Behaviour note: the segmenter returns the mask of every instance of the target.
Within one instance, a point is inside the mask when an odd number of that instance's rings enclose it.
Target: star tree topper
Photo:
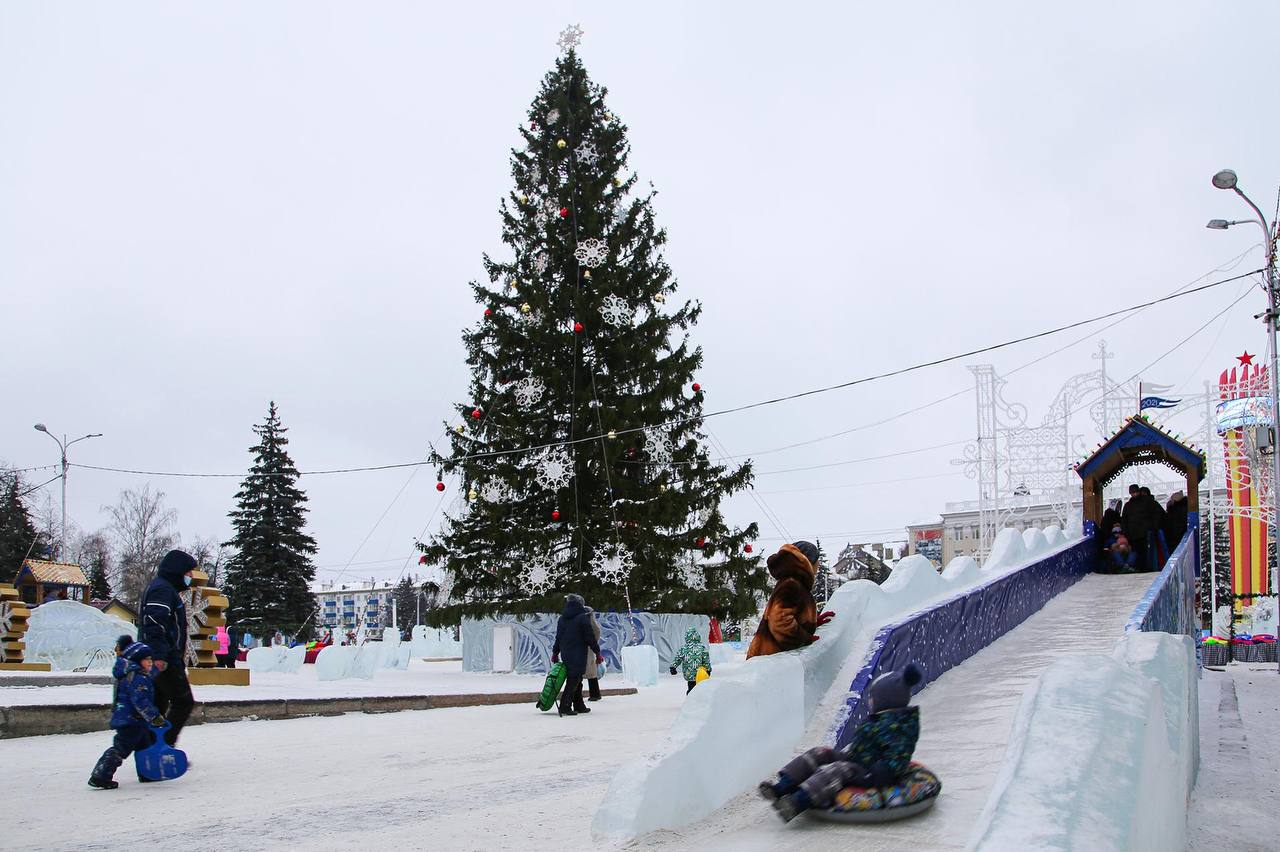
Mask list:
[[[584,31],[580,25],[576,24],[567,27],[560,32],[557,42],[562,51],[573,50],[580,44]]]

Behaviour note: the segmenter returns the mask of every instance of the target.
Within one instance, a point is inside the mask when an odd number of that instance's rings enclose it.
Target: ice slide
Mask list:
[[[787,826],[754,794],[743,794],[703,821],[683,828],[653,832],[640,838],[629,848],[724,850],[819,850],[826,849],[893,850],[964,849],[1000,770],[1023,691],[1055,658],[1076,653],[1110,653],[1126,621],[1156,575],[1143,574],[1123,576],[1088,575],[1009,633],[926,687],[914,699],[921,709],[921,736],[915,757],[936,771],[944,785],[936,805],[922,816],[894,823],[862,826],[824,824],[802,818]],[[805,746],[822,742],[849,685],[838,681],[815,713],[805,739]]]

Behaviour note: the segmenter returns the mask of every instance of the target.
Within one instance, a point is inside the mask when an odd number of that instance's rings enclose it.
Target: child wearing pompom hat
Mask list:
[[[838,750],[823,746],[810,749],[790,762],[779,772],[776,780],[761,782],[758,788],[761,795],[772,803],[779,816],[787,823],[806,809],[830,807],[841,790],[849,786],[882,787],[893,783],[908,771],[919,734],[919,710],[909,704],[912,688],[922,680],[922,671],[912,663],[901,670],[882,674],[875,678],[866,691],[871,714],[855,731],[851,743]]]

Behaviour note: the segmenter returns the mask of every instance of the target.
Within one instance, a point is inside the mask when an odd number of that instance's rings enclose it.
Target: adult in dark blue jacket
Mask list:
[[[576,594],[569,594],[558,622],[552,657],[553,662],[563,661],[567,675],[558,708],[560,716],[591,712],[584,702],[582,686],[589,652],[594,654],[598,663],[603,661],[584,599]]]
[[[153,650],[157,674],[155,681],[157,706],[173,725],[164,738],[170,745],[174,745],[194,706],[194,699],[186,673],[185,660],[187,641],[187,614],[181,593],[191,584],[191,573],[197,566],[195,559],[181,550],[170,550],[161,561],[156,576],[143,595],[139,641],[146,643]]]

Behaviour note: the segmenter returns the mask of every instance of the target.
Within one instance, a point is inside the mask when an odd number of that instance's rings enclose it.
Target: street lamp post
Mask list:
[[[1280,354],[1277,350],[1277,322],[1280,317],[1277,308],[1277,294],[1275,265],[1276,231],[1258,207],[1238,186],[1238,179],[1234,170],[1224,169],[1213,176],[1212,183],[1217,189],[1232,190],[1247,203],[1256,215],[1256,219],[1231,221],[1219,219],[1210,220],[1205,227],[1217,230],[1224,230],[1234,225],[1252,222],[1262,228],[1264,236],[1265,271],[1268,306],[1264,319],[1268,334],[1272,424],[1273,434],[1280,434]],[[1277,502],[1280,491],[1280,453],[1272,440],[1272,540],[1276,540],[1276,533],[1280,528],[1280,507]],[[1271,565],[1271,592],[1276,593],[1280,585],[1280,544],[1277,543],[1278,560]]]
[[[61,440],[47,429],[44,423],[38,423],[33,426],[38,431],[43,432],[56,442],[60,447],[61,513],[61,525],[60,529],[58,559],[65,559],[66,535],[66,490],[68,465],[67,450],[74,444],[90,438],[101,437],[103,433],[92,433],[68,442],[65,433]]]

